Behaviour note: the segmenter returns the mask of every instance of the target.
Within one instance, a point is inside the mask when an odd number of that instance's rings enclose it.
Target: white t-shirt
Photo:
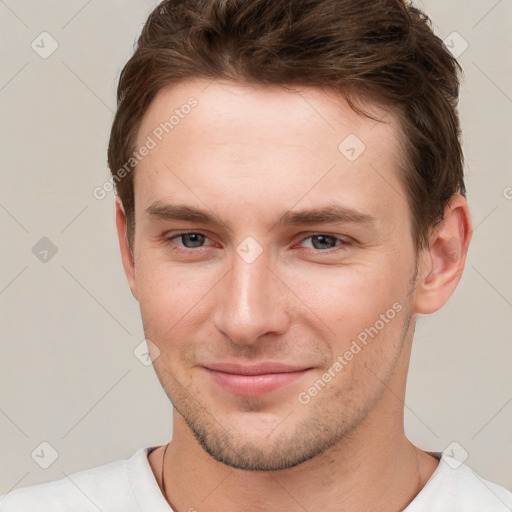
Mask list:
[[[60,480],[15,490],[0,498],[0,512],[99,512],[173,512],[162,494],[153,474],[147,458],[149,453],[153,448],[145,448],[137,451],[130,459],[115,462],[72,474]],[[439,465],[425,486],[404,512],[512,512],[512,493],[497,484],[484,480],[464,464],[455,469],[454,460],[439,453],[430,453],[440,460]]]

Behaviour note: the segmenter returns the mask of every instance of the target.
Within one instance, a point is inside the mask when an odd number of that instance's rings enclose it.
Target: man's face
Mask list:
[[[145,334],[161,353],[153,362],[160,381],[174,405],[208,453],[220,461],[243,469],[281,469],[299,464],[333,445],[365,420],[369,421],[395,371],[404,371],[401,362],[412,337],[413,287],[416,260],[410,229],[410,216],[400,180],[397,121],[374,106],[383,123],[354,113],[342,98],[313,89],[295,91],[197,80],[161,90],[143,119],[136,146],[152,147],[135,170],[135,208],[134,269],[130,284],[141,308]],[[178,206],[200,211],[213,220],[173,218]],[[327,220],[320,215],[297,215],[325,209],[346,215]],[[191,108],[183,107],[192,95],[198,103]],[[171,126],[161,127],[175,113]]]

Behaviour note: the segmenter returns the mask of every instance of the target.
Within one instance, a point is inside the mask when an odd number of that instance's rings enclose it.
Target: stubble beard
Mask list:
[[[371,412],[382,396],[392,376],[399,359],[412,316],[411,309],[407,308],[401,331],[397,350],[384,375],[373,377],[380,381],[370,396],[366,395],[363,403],[353,403],[345,408],[339,406],[346,390],[334,390],[330,393],[325,389],[315,398],[315,402],[307,405],[299,405],[297,401],[292,405],[283,407],[281,425],[278,420],[275,430],[270,429],[267,435],[255,435],[249,440],[242,430],[230,428],[228,417],[216,418],[215,411],[198,402],[195,398],[191,398],[183,386],[164,385],[176,413],[180,414],[198,443],[213,459],[232,468],[250,471],[276,471],[292,468],[318,456],[347,438]],[[259,400],[248,398],[240,402],[240,410],[245,414],[256,414],[263,409]],[[292,430],[286,428],[295,413],[294,406],[300,411],[308,410],[308,416],[297,423]]]

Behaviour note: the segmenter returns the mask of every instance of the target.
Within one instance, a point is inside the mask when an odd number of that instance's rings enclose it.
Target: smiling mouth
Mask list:
[[[306,375],[313,368],[307,367],[297,367],[286,365],[279,363],[268,363],[259,365],[247,366],[228,364],[218,364],[203,367],[213,383],[228,392],[236,395],[253,397],[267,394],[282,388],[295,382]]]

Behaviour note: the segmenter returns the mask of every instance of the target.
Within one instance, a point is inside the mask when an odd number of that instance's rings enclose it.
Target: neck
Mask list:
[[[355,512],[373,510],[384,512],[395,512],[404,509],[414,498],[426,483],[437,466],[437,461],[412,445],[406,438],[402,428],[391,422],[375,428],[370,417],[339,443],[319,456],[287,470],[267,472],[256,472],[234,469],[216,461],[205,452],[194,437],[180,415],[175,411],[173,437],[168,447],[165,459],[165,486],[167,497],[177,512],[193,510],[215,512],[233,512],[250,507],[253,512],[280,509],[290,511]],[[378,406],[386,407],[385,399]]]

